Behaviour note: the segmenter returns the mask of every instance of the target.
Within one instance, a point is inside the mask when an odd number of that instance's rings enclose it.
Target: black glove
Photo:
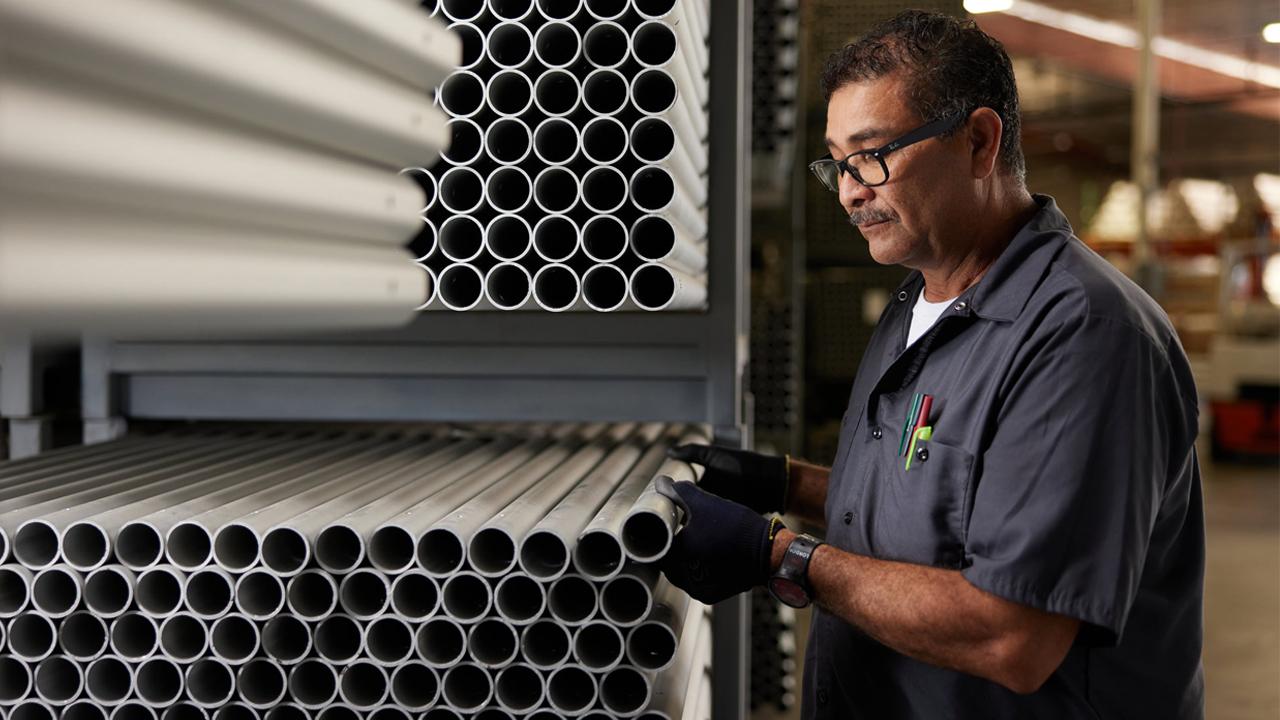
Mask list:
[[[769,576],[772,544],[769,537],[770,521],[746,507],[704,492],[690,482],[673,482],[663,476],[655,486],[658,491],[684,510],[686,524],[675,536],[668,552],[658,565],[671,583],[703,603],[712,604],[765,583]]]
[[[697,484],[704,490],[748,507],[760,514],[775,512],[784,513],[788,488],[788,462],[786,458],[747,451],[693,444],[687,444],[671,448],[667,454],[671,458],[704,466],[705,472]]]

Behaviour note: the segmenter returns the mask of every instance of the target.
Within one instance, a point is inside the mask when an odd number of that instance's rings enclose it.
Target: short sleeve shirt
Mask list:
[[[819,609],[815,611],[805,665],[803,716],[808,719],[963,718],[1203,718],[1201,663],[1204,532],[1199,469],[1194,447],[1198,426],[1197,399],[1187,359],[1165,314],[1144,292],[1076,238],[1051,198],[1035,196],[1040,208],[978,283],[963,293],[916,343],[906,346],[907,328],[924,280],[913,272],[891,298],[862,359],[843,422],[827,498],[827,541],[840,549],[872,557],[958,570],[973,586],[1008,600],[1081,620],[1081,630],[1060,667],[1037,692],[1021,696],[987,680],[913,660],[874,640],[843,620]],[[928,438],[904,447],[904,430],[916,393],[932,396]]]

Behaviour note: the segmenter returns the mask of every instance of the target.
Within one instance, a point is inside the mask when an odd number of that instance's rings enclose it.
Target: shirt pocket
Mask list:
[[[919,442],[909,470],[905,469],[906,459],[890,452],[881,456],[879,466],[867,483],[863,498],[868,543],[876,557],[941,567],[959,568],[963,559],[965,502],[973,466],[973,455],[963,448],[936,441]]]

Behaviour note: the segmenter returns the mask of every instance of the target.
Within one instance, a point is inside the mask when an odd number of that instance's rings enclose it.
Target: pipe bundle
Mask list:
[[[410,246],[436,282],[426,309],[588,311],[701,309],[706,305],[708,0],[439,0],[431,13],[447,20],[462,41],[463,61],[436,89],[436,102],[449,118],[451,144],[436,165],[405,170],[425,191],[424,227]]]
[[[652,489],[655,477],[694,480],[694,469],[664,456],[674,442],[706,440],[698,430],[651,424],[459,427],[187,430],[59,451],[0,466],[0,710],[7,718],[101,720],[416,720],[465,717],[706,717],[710,642],[706,608],[664,581],[650,562],[665,553],[677,522],[675,508]]]

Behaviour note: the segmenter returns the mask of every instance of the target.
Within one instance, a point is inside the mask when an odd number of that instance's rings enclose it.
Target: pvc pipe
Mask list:
[[[174,661],[160,657],[153,657],[142,662],[136,669],[135,678],[136,693],[142,702],[152,708],[163,708],[179,700],[183,694],[184,686],[182,669]]]
[[[477,268],[467,263],[453,263],[446,267],[440,274],[439,287],[439,297],[444,306],[450,310],[459,311],[471,310],[479,305],[483,299],[483,277]]]
[[[679,267],[692,274],[705,272],[707,266],[706,243],[692,240],[685,231],[670,220],[659,215],[650,214],[637,219],[629,231],[629,244],[633,252],[645,262],[658,262]]]
[[[88,699],[80,699],[69,704],[61,711],[60,720],[108,720],[108,713],[106,708]],[[164,720],[208,720],[197,718],[171,717],[167,714]]]
[[[528,124],[521,119],[509,117],[496,119],[484,130],[483,145],[485,151],[494,162],[500,165],[513,165],[523,162],[529,155],[533,148],[533,134]]]
[[[532,199],[533,188],[531,179],[527,173],[518,167],[507,166],[498,168],[489,174],[486,180],[485,195],[489,205],[501,213],[516,213],[526,208]]]
[[[525,257],[532,248],[532,229],[527,220],[517,215],[499,215],[489,222],[484,234],[484,245],[486,252],[501,261],[516,261]]]
[[[214,656],[232,665],[242,664],[257,654],[261,644],[258,626],[246,616],[236,613],[229,613],[214,621],[210,629],[210,644]]]
[[[151,657],[159,647],[157,625],[153,619],[137,612],[128,612],[112,621],[110,629],[110,646],[113,653],[121,658],[132,661],[140,661]],[[11,628],[10,634],[12,643],[13,632]]]
[[[597,620],[584,624],[575,630],[573,640],[573,655],[575,660],[585,668],[593,672],[606,672],[620,666],[625,654],[624,638],[620,630],[611,623]]]
[[[315,720],[362,720],[363,716],[353,708],[346,705],[335,704],[328,706],[316,713]]]
[[[547,700],[551,707],[562,714],[572,717],[586,713],[596,702],[599,692],[597,681],[593,675],[583,668],[572,665],[565,665],[551,672],[547,681]]]
[[[300,705],[296,703],[284,703],[271,708],[264,716],[264,720],[311,720],[312,716],[311,712]]]
[[[236,578],[234,594],[236,609],[253,620],[263,621],[274,617],[285,608],[285,586],[279,575],[262,568],[254,568]]]
[[[454,165],[463,166],[472,164],[479,158],[483,148],[483,134],[480,128],[472,119],[460,118],[451,118],[447,124],[451,139],[449,145],[441,153],[443,159]]]
[[[440,705],[439,704],[421,715],[421,720],[463,720],[463,715],[452,709]]]
[[[339,586],[339,601],[344,611],[359,620],[370,620],[384,612],[388,608],[390,601],[391,585],[387,576],[375,570],[360,568],[343,577]]]
[[[199,618],[207,620],[214,620],[231,611],[234,603],[234,582],[230,574],[220,568],[205,567],[195,571],[188,576],[184,590],[185,603],[188,609]]]
[[[0,656],[0,706],[12,705],[26,698],[31,692],[33,688],[33,676],[29,665],[13,657],[5,656]]]
[[[582,53],[591,66],[598,68],[616,68],[622,65],[628,57],[629,39],[627,33],[622,26],[614,22],[602,21],[591,25],[583,36]]]
[[[707,158],[705,148],[701,145],[690,147],[681,142],[668,118],[661,115],[649,115],[643,117],[632,126],[629,132],[629,148],[634,156],[643,163],[654,164],[663,163],[673,158],[677,158],[686,163],[696,176],[700,176],[707,170]]]
[[[499,68],[514,69],[527,67],[534,58],[534,37],[527,26],[519,22],[503,21],[488,30],[486,54],[490,61]]]
[[[457,70],[444,79],[435,95],[441,108],[450,116],[456,118],[469,118],[479,113],[485,107],[486,86],[480,76],[470,70]]]
[[[366,626],[363,641],[364,652],[373,662],[386,667],[394,667],[408,659],[414,653],[414,632],[406,621],[397,617],[383,616],[374,619]]]
[[[642,66],[667,70],[675,77],[678,85],[697,103],[690,110],[695,113],[703,112],[708,102],[707,80],[704,73],[691,67],[685,53],[681,52],[676,30],[663,21],[645,21],[635,27],[629,39],[631,56]]]
[[[501,670],[496,676],[494,683],[494,698],[502,709],[514,714],[523,714],[532,711],[544,702],[546,695],[546,682],[541,673],[530,665],[523,663],[515,663]]]
[[[159,628],[159,646],[164,656],[177,662],[190,663],[206,655],[210,646],[209,628],[203,621],[189,613],[179,613],[164,619]]]
[[[83,593],[83,580],[77,572],[68,566],[60,565],[42,570],[36,574],[32,584],[31,602],[35,610],[56,619],[68,616],[79,606]]]
[[[57,720],[57,712],[47,703],[33,699],[27,699],[15,705],[8,713],[9,718],[16,720]]]
[[[671,667],[675,660],[677,646],[684,627],[685,617],[691,605],[690,598],[677,588],[664,580],[654,592],[655,598],[649,617],[631,629],[627,634],[626,649],[628,661],[640,669],[652,672],[661,672]]]
[[[538,14],[549,21],[568,20],[579,14],[583,4],[582,0],[536,0],[535,5]]]
[[[243,702],[235,701],[226,704],[216,710],[213,716],[213,720],[261,720],[261,713],[256,709]]]
[[[533,40],[533,50],[538,61],[549,68],[568,68],[578,61],[582,54],[582,36],[573,25],[562,21],[551,21],[538,28]]]
[[[99,80],[124,85],[131,90],[341,152],[392,166],[411,156],[430,160],[444,143],[442,124],[421,92],[363,63],[354,62],[271,24],[254,22],[220,8],[145,0],[123,0],[112,5],[83,8],[7,1],[0,7],[0,21],[14,36],[8,44],[13,53],[39,57]],[[433,85],[457,56],[457,41],[426,24],[425,17],[399,27],[409,36],[419,26],[433,39],[425,50],[437,61],[432,71],[415,73],[417,82]],[[119,22],[120,18],[145,18],[147,31],[135,24]],[[225,48],[238,47],[237,58],[227,58]]]
[[[633,173],[630,182],[630,196],[634,204],[643,211],[651,213],[668,212],[687,228],[699,228],[705,225],[705,208],[695,206],[693,200],[677,191],[677,186],[670,172],[664,166],[648,165],[640,168]]]
[[[483,227],[474,217],[459,215],[447,218],[439,231],[439,249],[451,262],[471,262],[483,252]]]
[[[708,136],[708,128],[703,117],[690,111],[686,103],[682,102],[674,78],[662,69],[644,69],[633,76],[628,89],[628,97],[633,105],[643,114],[664,119],[671,127],[677,138],[677,144],[694,158],[700,158],[707,154],[706,144]]]
[[[485,277],[485,300],[496,309],[508,311],[524,309],[532,305],[532,278],[527,269],[520,265],[512,262],[502,262],[491,268]]]
[[[576,273],[568,265],[553,263],[540,268],[534,277],[534,298],[539,307],[551,312],[560,312],[578,309],[586,304],[580,302],[580,281]]]
[[[182,571],[170,566],[161,565],[146,570],[138,575],[134,594],[138,608],[142,613],[155,618],[162,618],[170,616],[179,611],[187,599],[186,590],[189,580]],[[212,592],[220,598],[222,587],[213,581],[198,581],[195,586],[198,592]],[[197,603],[203,602],[204,598],[196,598]]]
[[[570,630],[566,625],[549,619],[540,619],[526,626],[521,633],[521,652],[524,659],[535,668],[545,671],[560,667],[570,659],[572,648],[572,639]]]
[[[623,666],[610,671],[600,680],[600,702],[611,715],[619,717],[631,717],[637,715],[647,707],[652,697],[652,684],[648,676],[634,668]]]
[[[466,654],[466,639],[465,632],[457,621],[444,617],[432,617],[417,629],[415,647],[418,657],[430,667],[442,669],[452,667],[459,663]]]
[[[366,714],[367,720],[414,720],[408,711],[394,704],[384,704]]]
[[[56,647],[57,635],[54,623],[47,615],[34,613],[23,613],[10,620],[6,632],[9,652],[18,659],[31,663],[40,661],[52,654]]]
[[[491,675],[475,663],[459,663],[445,672],[442,679],[442,698],[449,707],[460,712],[474,712],[487,705],[493,696],[494,689]]]
[[[457,35],[461,43],[461,58],[458,64],[458,69],[473,70],[486,58],[486,40],[485,35],[475,24],[468,22],[455,22],[448,25],[448,29]]]
[[[31,588],[34,578],[30,570],[24,567],[13,565],[0,566],[0,618],[11,618],[16,616],[26,609],[31,599]]]
[[[435,278],[434,271],[423,263],[432,257],[438,244],[438,231],[434,222],[424,218],[423,226],[419,232],[410,242],[409,250],[415,254],[414,262],[420,264],[431,277],[428,290],[428,297],[424,305],[429,303],[434,296],[435,288]]]
[[[440,606],[440,591],[438,582],[423,571],[414,569],[396,576],[392,583],[390,604],[396,614],[412,621],[422,620],[435,614]]]
[[[317,655],[333,663],[343,664],[351,662],[358,657],[362,645],[363,631],[361,625],[351,616],[343,614],[331,614],[319,621],[315,626],[313,640]]]
[[[551,69],[539,75],[532,89],[533,104],[540,112],[552,117],[564,117],[573,112],[583,100],[583,88],[574,74],[561,69]],[[521,91],[517,86],[516,91]]]
[[[581,136],[577,127],[568,120],[558,117],[551,117],[540,122],[533,132],[533,151],[537,158],[548,165],[565,165],[577,157],[581,148]]]
[[[563,167],[553,166],[544,169],[537,174],[533,186],[533,199],[538,208],[549,214],[565,213],[575,207],[581,197],[583,188],[577,175]],[[536,227],[535,228],[535,247],[537,246]]]
[[[131,694],[133,686],[133,671],[130,665],[118,657],[111,655],[106,655],[89,663],[85,672],[86,681],[85,690],[87,696],[97,704],[108,707],[120,704]]]
[[[414,181],[422,191],[424,196],[424,202],[420,209],[420,213],[426,213],[434,207],[437,195],[437,182],[431,171],[423,167],[416,166],[403,169],[399,173]]]
[[[528,110],[535,100],[535,91],[533,82],[529,75],[520,70],[504,69],[490,77],[485,87],[485,104],[494,112],[500,116],[518,116]]]
[[[253,708],[262,709],[273,707],[283,700],[287,691],[287,676],[283,667],[275,661],[263,658],[253,658],[240,667],[236,676],[237,691],[244,702]]]
[[[629,139],[626,127],[615,117],[604,116],[590,119],[582,129],[582,152],[590,160],[601,165],[612,165],[621,159],[626,153]]]
[[[310,630],[304,621],[292,615],[283,614],[273,617],[264,624],[261,631],[261,641],[262,647],[267,656],[286,666],[300,663],[310,652],[313,644]]]
[[[89,572],[84,582],[83,595],[85,606],[93,613],[101,617],[110,619],[121,615],[133,603],[136,578],[131,571],[121,565],[108,565]],[[5,574],[13,572],[13,569],[0,569],[0,587],[5,587],[0,592],[0,598],[8,595]]]
[[[617,261],[625,254],[627,247],[627,227],[614,216],[601,215],[591,218],[584,226],[582,232],[582,246],[584,254],[593,261],[599,263],[609,263]]]
[[[559,263],[567,261],[575,254],[582,243],[582,235],[578,224],[567,216],[558,214],[551,214],[543,217],[534,226],[532,240],[533,249],[539,257],[549,263]]]
[[[313,658],[307,658],[290,669],[288,679],[288,690],[293,700],[304,708],[311,710],[318,710],[330,704],[336,699],[338,692],[338,671],[333,663]]]
[[[519,651],[519,639],[515,626],[503,620],[495,618],[486,618],[471,626],[468,635],[468,647],[472,657],[481,667],[495,669],[504,667],[515,661]]]
[[[614,167],[596,167],[587,171],[581,180],[583,206],[595,213],[606,214],[616,212],[626,203],[628,186],[625,176]],[[587,149],[584,143],[584,154]],[[621,137],[625,138],[625,131]]]
[[[58,645],[70,658],[83,663],[94,660],[103,655],[108,648],[108,629],[104,620],[91,612],[80,611],[67,616],[61,623],[58,630]]]
[[[55,655],[42,660],[36,667],[34,673],[34,686],[36,695],[43,701],[55,706],[64,706],[79,696],[84,687],[85,679],[81,667],[72,659],[64,655]]]
[[[446,210],[458,215],[465,215],[478,209],[484,201],[484,182],[480,174],[470,167],[454,167],[445,172],[439,182],[440,191],[439,202]],[[441,231],[442,236],[445,231],[443,225]]]
[[[584,624],[595,614],[599,607],[598,588],[584,576],[577,574],[564,574],[550,585],[548,592],[548,608],[552,617],[567,626],[576,626]]]
[[[364,660],[357,660],[342,670],[339,682],[339,694],[343,701],[360,710],[369,710],[383,703],[387,698],[389,691],[389,679],[385,669],[371,662]]]
[[[582,82],[582,102],[593,114],[601,116],[614,116],[626,108],[631,92],[627,80],[621,73],[614,69],[598,68],[590,72]]]
[[[691,65],[705,70],[709,65],[709,50],[707,41],[706,30],[709,24],[708,9],[703,3],[697,5],[669,0],[632,0],[632,8],[640,18],[651,20],[664,20],[674,27],[679,36],[678,43],[682,52],[691,53],[692,60]]]
[[[597,264],[584,273],[582,280],[582,300],[593,310],[600,312],[612,312],[620,309],[627,303],[627,279],[625,273],[615,266],[608,264]]]
[[[533,0],[488,0],[487,7],[490,13],[501,20],[512,21],[519,21],[524,20],[532,14],[535,4]]]
[[[393,702],[409,711],[418,712],[426,710],[436,703],[440,696],[440,676],[435,670],[424,663],[416,661],[400,663],[392,672],[391,678],[390,695]]]
[[[513,625],[522,626],[533,622],[545,612],[547,602],[546,591],[543,585],[524,573],[516,572],[505,575],[498,583],[494,591],[494,606],[499,616]]]
[[[607,620],[621,627],[630,627],[638,624],[649,615],[653,605],[652,589],[659,577],[655,566],[630,563],[623,572],[605,583],[600,592],[601,602],[601,613]]]
[[[485,13],[486,5],[484,0],[439,0],[439,11],[450,20],[471,22],[481,18]]]
[[[442,609],[449,618],[462,622],[473,622],[486,615],[492,607],[493,599],[491,588],[484,578],[474,572],[463,571],[452,573],[444,582],[442,588]]]
[[[631,275],[629,293],[633,302],[642,309],[650,311],[677,310],[691,310],[705,308],[707,290],[703,282],[674,268],[655,263],[647,263],[637,268]]]
[[[332,576],[327,573],[313,569],[308,569],[291,578],[287,586],[286,595],[286,602],[290,612],[305,620],[312,621],[322,620],[334,612],[338,604],[338,586]]]

